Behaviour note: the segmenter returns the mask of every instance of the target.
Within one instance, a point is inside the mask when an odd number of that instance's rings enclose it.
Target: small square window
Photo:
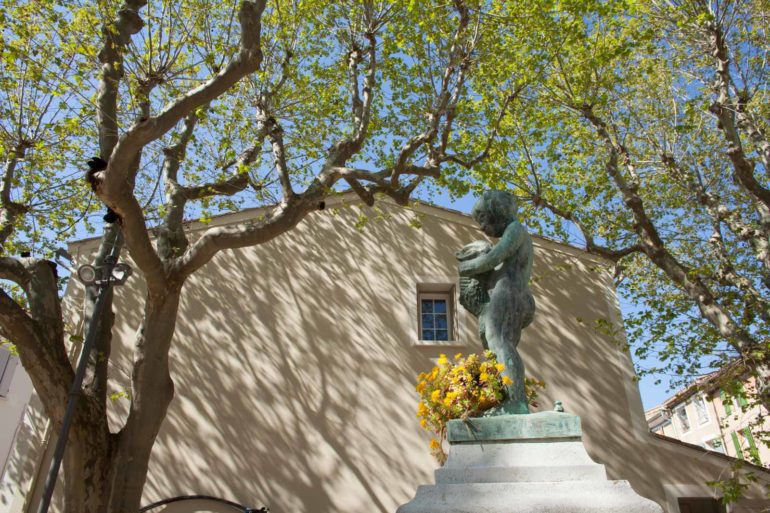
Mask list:
[[[446,292],[422,291],[418,291],[419,321],[419,339],[424,341],[447,342],[453,340],[453,324],[452,320],[453,308],[453,300],[452,287],[450,284]]]

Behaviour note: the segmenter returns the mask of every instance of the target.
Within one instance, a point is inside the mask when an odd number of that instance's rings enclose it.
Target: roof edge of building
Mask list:
[[[227,221],[227,218],[240,217],[248,213],[257,214],[275,205],[266,205],[262,206],[245,208],[235,212],[228,212],[212,216],[211,223],[202,223],[196,220],[188,220],[184,221],[185,228],[193,232],[205,229],[213,223],[224,225],[240,221]],[[580,247],[538,234],[531,234],[534,239],[558,246],[567,250],[576,256],[586,258],[603,263],[608,266],[613,264],[612,261],[600,255],[593,254]],[[332,208],[342,204],[351,205],[360,205],[364,202],[352,191],[344,191],[328,196],[325,200],[327,206]],[[471,225],[470,214],[444,206],[437,205],[421,199],[413,199],[411,203],[427,210],[437,210],[449,214],[465,221]],[[101,235],[71,241],[68,245],[73,248],[89,244],[100,239]],[[396,205],[395,201],[388,196],[377,199],[381,202]],[[149,227],[148,229],[151,233],[157,227]],[[406,206],[407,209],[416,210],[412,207]]]
[[[720,452],[707,449],[703,447],[670,437],[652,432],[648,433],[654,438],[665,442],[672,443],[685,448],[697,451],[701,454],[711,455],[732,463],[740,462],[753,470],[763,471],[770,478],[770,469],[753,463],[730,456]]]

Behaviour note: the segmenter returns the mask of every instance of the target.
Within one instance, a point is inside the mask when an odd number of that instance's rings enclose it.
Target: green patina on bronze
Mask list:
[[[464,420],[451,420],[447,425],[447,439],[451,444],[514,441],[530,442],[542,440],[546,441],[563,440],[578,440],[583,436],[579,417],[572,414],[548,411],[524,415],[505,415],[486,417],[471,418]]]
[[[487,412],[486,416],[529,413],[524,382],[524,364],[517,350],[522,330],[532,322],[535,310],[535,301],[529,289],[529,283],[533,260],[533,248],[531,239],[526,229],[517,219],[517,209],[515,197],[509,191],[486,191],[473,207],[472,215],[486,235],[500,239],[494,246],[483,240],[470,243],[455,254],[459,262],[460,286],[460,302],[469,311],[478,318],[481,341],[485,348],[494,352],[499,362],[505,365],[503,375],[511,379],[511,384],[506,387],[506,396],[501,405]]]

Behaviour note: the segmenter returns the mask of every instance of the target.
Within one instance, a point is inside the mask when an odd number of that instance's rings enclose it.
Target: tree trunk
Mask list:
[[[115,457],[111,464],[111,482],[108,512],[113,513],[132,513],[138,511],[146,478],[152,448],[174,394],[174,387],[169,370],[168,354],[175,327],[181,289],[181,284],[169,284],[161,294],[148,294],[143,324],[137,334],[132,381],[132,402],[128,418],[124,427],[116,436]]]
[[[64,461],[65,488],[64,495],[65,499],[64,508],[65,513],[108,513],[109,478],[113,464],[112,446],[105,412],[97,413],[100,418],[94,418],[81,404],[79,413],[71,429]]]

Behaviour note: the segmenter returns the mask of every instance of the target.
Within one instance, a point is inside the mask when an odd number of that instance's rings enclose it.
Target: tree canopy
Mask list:
[[[86,324],[98,331],[68,442],[65,487],[65,511],[135,511],[139,508],[150,452],[175,391],[168,361],[184,281],[224,249],[260,244],[287,233],[308,214],[324,207],[324,197],[349,187],[369,206],[383,193],[403,205],[426,178],[438,178],[444,169],[464,170],[485,159],[500,125],[529,76],[495,75],[494,63],[505,39],[535,41],[536,36],[514,25],[501,33],[496,11],[479,2],[395,2],[249,1],[239,2],[114,0],[71,3],[38,0],[3,5],[0,143],[5,166],[0,215],[3,251],[0,261],[0,334],[14,345],[54,426],[60,426],[74,369],[67,357],[68,341],[59,298],[59,281],[49,259],[52,247],[90,222],[103,224],[94,214],[108,208],[102,244],[93,264],[103,270],[107,256],[123,243],[147,284],[147,293],[135,342],[128,417],[118,431],[109,430],[107,388],[113,317],[110,309],[92,322],[98,291],[87,290]],[[196,239],[188,239],[187,220],[209,221],[212,215],[246,206],[265,206],[265,214],[246,224],[208,228]],[[535,16],[537,5],[517,8],[523,20]]]
[[[661,365],[649,370],[681,377],[679,384],[712,369],[730,365],[730,379],[744,379],[747,374],[759,379],[758,399],[767,409],[770,349],[768,334],[770,277],[768,177],[770,161],[768,130],[768,2],[662,0],[650,2],[562,2],[540,20],[557,41],[552,59],[542,59],[537,80],[529,82],[517,115],[506,118],[500,128],[500,145],[473,174],[483,186],[509,187],[525,199],[528,221],[543,233],[577,244],[616,263],[616,276],[622,294],[637,307],[625,321],[637,357],[658,359]],[[519,75],[517,59],[501,58],[497,73]],[[461,191],[466,183],[462,176],[454,186]]]
[[[656,353],[668,368],[683,375],[739,358],[739,369],[759,378],[767,406],[770,263],[770,215],[767,74],[769,5],[766,0],[678,0],[632,1],[544,0],[530,3],[469,0],[411,2],[289,0],[236,2],[116,0],[3,2],[0,11],[0,150],[4,165],[0,196],[0,280],[0,335],[14,344],[54,425],[60,425],[72,376],[58,278],[47,259],[61,240],[99,225],[106,206],[118,221],[106,226],[97,267],[115,244],[124,244],[148,285],[142,324],[135,340],[129,416],[119,431],[109,432],[106,416],[112,313],[98,320],[97,355],[91,358],[70,442],[65,495],[67,511],[126,511],[138,509],[152,446],[174,393],[168,365],[179,299],[186,279],[222,250],[263,243],[288,232],[341,188],[351,189],[368,205],[384,194],[404,205],[429,179],[457,194],[484,187],[509,188],[527,200],[524,214],[537,232],[581,244],[615,263],[622,293],[641,306],[626,322],[639,356]],[[241,226],[210,227],[191,240],[185,230],[188,220],[210,221],[211,216],[245,206],[265,206],[265,215]],[[96,294],[90,289],[85,313],[92,315]],[[96,167],[82,179],[89,158]]]

